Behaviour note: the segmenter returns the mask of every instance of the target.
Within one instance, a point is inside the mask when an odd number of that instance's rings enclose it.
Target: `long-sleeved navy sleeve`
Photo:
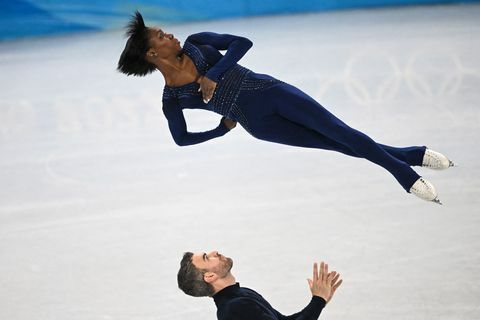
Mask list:
[[[276,310],[278,319],[285,320],[315,320],[319,317],[321,312],[326,305],[326,301],[322,298],[317,296],[313,296],[309,304],[301,311],[297,313],[287,316],[283,315]]]
[[[219,125],[215,129],[203,132],[188,132],[186,122],[182,110],[175,100],[171,99],[163,100],[163,112],[167,119],[168,123],[169,129],[176,144],[180,146],[186,146],[201,143],[214,138],[222,136],[228,132],[229,130],[224,123],[222,118]]]
[[[326,304],[325,300],[321,297],[313,296],[309,304],[301,311],[292,315],[287,316],[283,315],[274,309],[270,309],[270,308],[249,298],[243,297],[235,299],[229,303],[228,308],[224,310],[222,315],[218,319],[245,320],[317,320]]]
[[[201,32],[189,36],[186,40],[201,45],[210,45],[218,50],[227,50],[224,56],[213,66],[207,72],[205,76],[213,81],[218,82],[221,74],[231,67],[235,65],[245,54],[252,46],[253,44],[250,40],[244,37],[227,34],[219,34],[212,32]]]

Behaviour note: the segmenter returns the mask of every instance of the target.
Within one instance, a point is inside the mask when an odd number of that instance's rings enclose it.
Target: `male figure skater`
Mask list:
[[[336,290],[344,280],[339,280],[340,274],[335,271],[328,272],[328,264],[321,262],[319,271],[316,262],[313,267],[313,278],[307,280],[313,297],[309,304],[301,311],[289,316],[283,315],[272,307],[261,295],[250,289],[239,286],[231,272],[233,260],[220,254],[216,251],[208,253],[198,253],[186,252],[183,257],[177,278],[179,288],[187,294],[195,297],[208,296],[212,297],[217,307],[217,319],[222,320],[311,320],[316,320],[325,306],[332,298]]]

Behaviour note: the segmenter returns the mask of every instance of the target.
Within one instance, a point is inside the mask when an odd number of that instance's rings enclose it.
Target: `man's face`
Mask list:
[[[192,262],[196,268],[200,269],[205,270],[209,273],[216,274],[220,279],[228,275],[233,265],[233,260],[220,254],[216,251],[213,251],[209,253],[202,252],[196,253],[192,256]]]

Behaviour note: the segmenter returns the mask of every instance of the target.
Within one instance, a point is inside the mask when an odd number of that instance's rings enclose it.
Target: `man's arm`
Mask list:
[[[277,315],[278,319],[285,320],[314,320],[318,319],[323,309],[326,305],[326,301],[322,298],[317,296],[313,296],[310,302],[304,309],[297,313],[287,316],[282,314],[277,311]]]
[[[321,312],[326,305],[332,298],[337,288],[342,284],[343,280],[338,281],[340,276],[336,271],[328,273],[328,264],[322,262],[320,266],[320,270],[318,271],[316,262],[314,265],[313,270],[313,279],[308,279],[309,286],[312,294],[312,298],[309,304],[300,312],[287,316],[283,315],[277,311],[277,315],[278,319],[287,320],[316,320],[320,316]]]

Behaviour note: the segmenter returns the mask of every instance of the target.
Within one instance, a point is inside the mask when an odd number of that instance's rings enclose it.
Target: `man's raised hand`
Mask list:
[[[341,284],[344,280],[339,280],[340,275],[335,271],[328,273],[328,264],[321,262],[319,271],[317,263],[314,263],[313,270],[313,279],[308,279],[307,278],[312,295],[322,297],[327,303],[331,300],[336,290]]]
[[[333,276],[332,283],[331,281],[332,289],[329,298],[325,301],[328,303],[332,298],[337,288],[342,284],[343,280],[344,279],[340,279],[339,281],[340,275],[340,274],[335,271],[333,271],[328,275],[332,274]]]

